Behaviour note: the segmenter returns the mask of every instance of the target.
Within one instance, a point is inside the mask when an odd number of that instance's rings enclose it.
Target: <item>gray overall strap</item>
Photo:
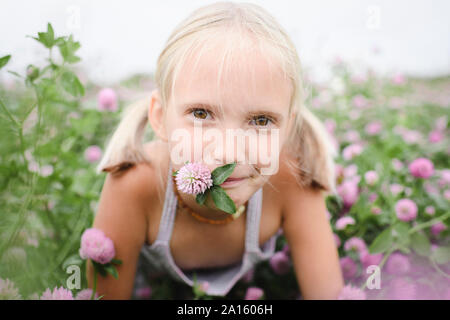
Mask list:
[[[174,223],[175,214],[177,202],[177,199],[173,191],[172,171],[172,167],[170,162],[169,167],[167,175],[167,182],[164,206],[160,223],[158,235],[156,241],[163,242],[168,242],[170,239]]]
[[[247,252],[260,252],[259,243],[259,231],[261,212],[262,198],[263,190],[261,186],[252,196],[249,201],[247,212],[246,242],[245,244]]]

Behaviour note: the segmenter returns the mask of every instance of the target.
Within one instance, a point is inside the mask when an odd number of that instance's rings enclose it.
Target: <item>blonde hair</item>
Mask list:
[[[238,55],[243,45],[254,47],[264,56],[271,55],[270,61],[276,61],[283,72],[291,81],[293,90],[289,108],[290,112],[295,111],[295,124],[288,138],[289,148],[293,160],[287,163],[301,186],[310,186],[331,193],[336,193],[334,158],[336,154],[335,148],[323,124],[305,105],[305,97],[301,74],[301,65],[296,48],[285,31],[269,13],[259,6],[251,3],[239,3],[231,2],[218,2],[204,6],[194,11],[174,29],[159,56],[155,76],[156,87],[160,94],[162,104],[165,109],[173,95],[176,79],[182,67],[189,57],[196,53],[198,62],[202,52],[206,52],[215,38],[229,45],[223,53],[221,66],[223,69],[225,58],[236,51]],[[97,168],[97,172],[117,172],[143,161],[150,163],[143,151],[142,139],[148,120],[148,109],[150,105],[150,98],[145,98],[128,107],[125,114],[111,138],[101,161]]]

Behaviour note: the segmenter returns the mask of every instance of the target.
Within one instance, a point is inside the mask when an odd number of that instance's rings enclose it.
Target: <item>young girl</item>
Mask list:
[[[305,299],[335,299],[344,285],[335,244],[326,214],[325,195],[335,193],[334,158],[335,152],[323,124],[304,106],[300,64],[296,49],[286,33],[273,17],[260,7],[250,3],[219,2],[198,9],[176,27],[159,57],[155,77],[156,87],[150,97],[131,105],[111,138],[97,170],[107,172],[94,225],[114,241],[117,259],[124,261],[118,268],[119,278],[98,277],[97,292],[105,299],[130,299],[142,276],[166,275],[192,287],[195,276],[198,283],[209,284],[202,288],[210,295],[226,295],[236,282],[260,262],[269,259],[274,253],[276,237],[283,233],[287,240],[301,295]],[[206,164],[211,171],[235,160],[237,164],[229,179],[221,185],[237,207],[244,206],[244,212],[235,219],[213,205],[199,205],[194,196],[177,190],[172,174],[183,166],[184,160],[206,163],[205,155],[214,161]],[[268,146],[279,165],[273,174],[262,174],[268,163],[241,161],[239,155],[256,152],[248,146],[237,151],[219,147],[195,136],[194,127],[200,125],[205,130],[215,130],[225,135],[225,130],[236,129],[262,131],[267,128],[271,137],[276,131],[280,146]],[[181,134],[191,139],[181,161],[176,160],[176,138]],[[155,138],[148,143],[141,143],[149,123]],[[87,266],[89,288],[93,282],[93,269],[89,262]],[[200,156],[193,149],[203,151]]]

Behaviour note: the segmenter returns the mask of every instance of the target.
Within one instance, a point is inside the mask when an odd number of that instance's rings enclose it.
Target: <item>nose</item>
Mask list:
[[[213,159],[216,165],[223,165],[231,163],[236,162],[237,165],[241,164],[245,164],[246,146],[235,142],[236,141],[228,141],[231,140],[236,140],[233,136],[233,139],[223,139],[228,140],[221,144],[220,141],[214,151]]]

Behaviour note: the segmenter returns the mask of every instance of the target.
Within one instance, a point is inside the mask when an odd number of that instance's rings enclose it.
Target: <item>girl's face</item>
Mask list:
[[[187,61],[180,72],[174,88],[175,99],[171,98],[161,124],[165,140],[169,142],[169,148],[173,170],[179,170],[187,160],[192,162],[196,161],[205,163],[211,171],[220,166],[236,161],[237,165],[229,178],[243,178],[240,180],[221,185],[237,206],[243,204],[277,171],[279,156],[293,122],[293,115],[289,113],[289,105],[292,92],[290,81],[284,78],[280,70],[271,65],[260,55],[244,56],[236,63],[232,63],[230,72],[222,76],[220,86],[216,83],[219,72],[218,54],[214,50],[203,55],[194,72],[192,62]],[[242,144],[238,144],[238,139],[227,141],[227,136],[241,137]],[[246,132],[252,135],[252,139],[244,136]],[[267,136],[263,135],[266,130]]]

